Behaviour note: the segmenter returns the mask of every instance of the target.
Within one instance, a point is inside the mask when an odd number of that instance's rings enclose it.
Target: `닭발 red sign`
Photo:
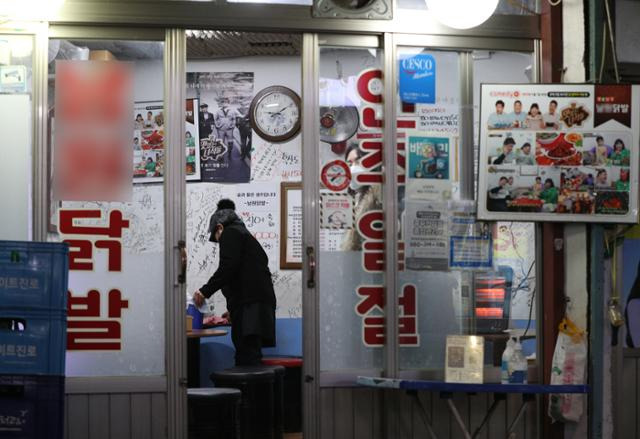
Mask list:
[[[132,82],[132,71],[130,63],[111,61],[56,61],[55,120],[53,186],[54,198],[58,200],[89,201],[130,201],[132,189],[130,140],[132,127],[130,112],[133,107]]]

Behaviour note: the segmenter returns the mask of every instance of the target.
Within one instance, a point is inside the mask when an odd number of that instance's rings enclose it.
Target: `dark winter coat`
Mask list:
[[[206,284],[199,289],[203,295],[208,298],[221,288],[227,300],[227,307],[230,312],[235,311],[239,306],[250,303],[261,303],[271,306],[275,309],[276,302],[271,275],[268,265],[268,258],[261,245],[246,228],[240,220],[226,224],[219,240],[220,256],[219,267]]]

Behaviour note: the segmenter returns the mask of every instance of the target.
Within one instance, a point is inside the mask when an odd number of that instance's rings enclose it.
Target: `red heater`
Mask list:
[[[500,266],[497,271],[479,273],[474,276],[474,310],[476,333],[481,334],[486,334],[501,333],[508,328],[512,287],[513,271],[510,267]]]

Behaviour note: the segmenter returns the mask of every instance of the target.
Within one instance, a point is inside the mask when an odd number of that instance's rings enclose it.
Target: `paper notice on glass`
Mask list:
[[[436,132],[454,136],[458,136],[458,122],[460,109],[460,105],[442,104],[436,104],[432,105],[417,105],[416,109],[418,116],[417,123],[417,128],[422,131]]]
[[[484,338],[477,336],[455,336],[449,335],[446,340],[445,382],[454,383],[460,383],[483,384]]]
[[[354,202],[353,197],[347,193],[322,193],[320,207],[320,224],[321,228],[336,229],[352,229],[355,223]]]
[[[339,229],[328,229],[320,228],[320,251],[336,252],[341,251],[341,247],[346,235],[349,233],[349,230]]]
[[[450,240],[450,259],[449,264],[450,268],[463,269],[490,269],[493,263],[492,254],[492,237],[490,225],[486,222],[480,222],[476,220],[476,208],[474,202],[450,202],[449,228]]]
[[[416,131],[407,132],[406,171],[407,182],[406,187],[406,194],[408,199],[435,200],[447,200],[451,198],[452,192],[451,182],[454,177],[455,146],[454,139],[445,135],[436,133],[432,134]]]
[[[405,205],[404,233],[405,239],[405,265],[408,270],[427,270],[444,271],[448,270],[449,260],[448,211],[447,203],[439,202],[415,202],[407,201]]]

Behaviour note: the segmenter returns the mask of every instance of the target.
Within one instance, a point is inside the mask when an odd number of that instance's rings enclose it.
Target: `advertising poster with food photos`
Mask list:
[[[640,125],[640,87],[623,85],[537,84],[513,84],[491,85],[483,84],[481,90],[479,189],[478,196],[479,204],[478,215],[481,219],[500,220],[631,223],[637,222],[638,148]]]

